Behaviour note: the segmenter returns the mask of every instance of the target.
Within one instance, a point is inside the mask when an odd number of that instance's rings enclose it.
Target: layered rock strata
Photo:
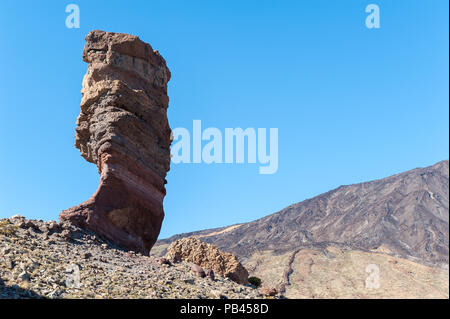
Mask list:
[[[125,248],[147,254],[157,239],[164,215],[163,200],[166,193],[165,186],[165,178],[170,166],[170,157],[171,131],[167,117],[168,102],[167,85],[171,75],[162,56],[149,45],[132,35],[99,31],[92,31],[87,36],[82,59],[89,64],[87,72],[83,79],[82,92],[81,111],[77,121],[75,145],[87,161],[97,165],[100,176],[100,185],[90,199],[79,205],[64,211],[60,215],[60,220],[68,221],[97,233]]]

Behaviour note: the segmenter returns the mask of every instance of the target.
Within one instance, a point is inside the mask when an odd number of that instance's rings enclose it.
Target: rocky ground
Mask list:
[[[434,268],[418,263],[417,260],[398,257],[385,247],[364,251],[341,245],[331,244],[320,247],[303,247],[299,245],[297,249],[283,253],[269,250],[264,251],[260,250],[254,252],[250,258],[241,258],[243,265],[251,276],[259,277],[265,287],[273,287],[285,297],[291,299],[337,298],[364,299],[394,298],[421,299],[438,298],[449,299],[449,269]],[[366,280],[370,278],[371,270],[366,267],[375,265],[378,269],[379,287],[371,288],[366,286]],[[155,257],[164,256],[168,248],[167,244],[161,243],[152,248],[152,253]]]
[[[276,254],[270,251],[263,251],[255,252],[244,264],[251,276],[258,276],[266,285],[275,287],[288,298],[323,298],[378,299],[382,298],[433,299],[449,299],[449,273],[447,269],[433,268],[414,261],[394,256],[390,251],[383,247],[372,251],[363,251],[335,245],[330,245],[321,249],[317,248],[303,248],[283,254]],[[378,285],[372,287],[368,285],[373,280],[377,279]]]
[[[125,251],[89,232],[67,223],[46,222],[26,219],[20,216],[14,216],[8,219],[0,219],[0,298],[265,298],[258,289],[250,285],[241,285],[216,274],[215,279],[201,278],[191,271],[191,264],[184,262],[173,264],[166,264],[159,258]]]

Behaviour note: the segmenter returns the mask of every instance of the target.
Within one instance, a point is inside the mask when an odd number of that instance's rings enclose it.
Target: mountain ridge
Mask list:
[[[232,252],[244,259],[248,258],[256,251],[272,250],[277,254],[304,247],[325,247],[331,244],[364,251],[370,251],[381,247],[393,255],[414,260],[426,265],[448,268],[448,214],[449,164],[448,159],[427,167],[419,167],[383,178],[361,183],[340,186],[327,192],[288,206],[281,210],[251,222],[175,235],[157,242],[156,253],[162,253],[163,246],[175,240],[193,235],[203,237],[204,241],[215,244],[222,250]],[[231,231],[223,231],[232,227]]]

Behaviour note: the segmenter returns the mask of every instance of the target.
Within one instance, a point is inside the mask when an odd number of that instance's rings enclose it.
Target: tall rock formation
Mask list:
[[[64,211],[60,215],[60,220],[67,220],[80,226],[94,231],[125,248],[147,254],[157,239],[164,215],[163,208],[163,201],[165,194],[166,173],[170,168],[170,157],[171,131],[167,117],[168,102],[167,85],[171,75],[164,59],[151,46],[132,35],[99,31],[92,31],[87,36],[82,59],[89,64],[87,72],[83,80],[81,110],[77,123],[75,145],[86,160],[97,165],[100,175],[100,186],[90,199],[79,205]]]

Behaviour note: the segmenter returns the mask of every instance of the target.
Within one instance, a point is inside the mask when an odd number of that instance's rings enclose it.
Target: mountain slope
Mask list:
[[[419,168],[378,180],[341,187],[318,196],[290,206],[276,213],[252,222],[234,226],[233,230],[222,232],[227,227],[174,236],[166,240],[161,240],[159,244],[167,243],[189,235],[202,235],[205,241],[216,244],[221,249],[232,252],[243,257],[248,257],[256,250],[273,250],[281,252],[304,246],[325,246],[330,243],[368,250],[377,248],[383,245],[395,254],[405,257],[414,257],[427,264],[448,264],[449,244],[449,161],[445,160],[425,168]]]
[[[278,212],[252,222],[225,227],[177,235],[157,242],[151,253],[155,255],[163,255],[168,244],[180,238],[195,235],[207,242],[217,245],[220,249],[238,255],[250,274],[261,277],[265,283],[275,286],[289,297],[329,297],[424,298],[448,298],[449,220],[449,161],[445,160],[425,168],[419,168],[378,180],[357,184],[344,186],[288,207]],[[380,289],[368,291],[363,284],[367,275],[365,267],[372,264],[382,267],[382,285]]]

